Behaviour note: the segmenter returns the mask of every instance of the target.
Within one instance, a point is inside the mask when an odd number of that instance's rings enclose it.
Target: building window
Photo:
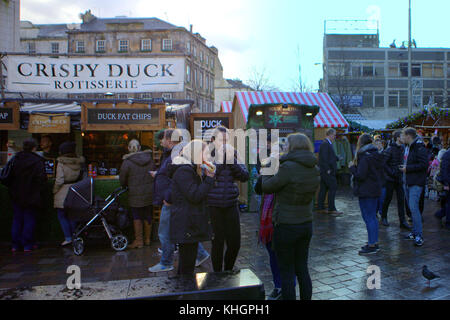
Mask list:
[[[365,64],[363,64],[362,69],[362,73],[363,77],[373,77],[374,75],[374,68],[373,64],[369,63]]]
[[[201,71],[200,73],[199,77],[200,76],[199,80],[200,84],[200,88],[203,88],[203,74]]]
[[[97,40],[96,43],[96,52],[105,52],[105,42],[107,41],[103,40]]]
[[[128,40],[119,40],[118,43],[118,51],[121,52],[128,52]]]
[[[195,58],[197,55],[197,53],[196,46],[193,46],[193,54]]]
[[[397,63],[389,63],[389,76],[392,77],[399,77],[399,64]]]
[[[192,53],[191,52],[191,43],[189,40],[186,44],[186,49],[188,54]]]
[[[59,43],[51,43],[51,52],[54,54],[58,54],[59,52]]]
[[[152,40],[150,39],[142,39],[141,42],[141,51],[152,51]]]
[[[124,93],[119,93],[118,96],[119,99],[128,99],[128,94]]]
[[[209,78],[206,74],[205,78],[206,84],[205,88],[208,93],[209,91]]]
[[[206,55],[206,65],[209,66],[209,55]]]
[[[141,99],[150,99],[152,98],[151,93],[141,93],[140,96]]]
[[[376,91],[374,92],[375,96],[375,107],[378,108],[384,108],[385,104],[384,99],[384,91]]]
[[[368,108],[372,108],[374,105],[374,98],[373,91],[363,91],[363,107]]]
[[[200,53],[200,60],[203,64],[204,57],[204,54],[202,50]]]
[[[162,51],[172,51],[172,40],[170,39],[163,39],[162,47]]]
[[[187,65],[186,68],[186,82],[189,83],[190,83],[191,79],[191,69],[189,65]]]
[[[362,71],[362,66],[357,64],[352,64],[351,69],[353,79],[354,78],[356,78],[361,77]]]
[[[194,83],[197,87],[198,80],[197,75],[197,69],[195,69],[194,72]]]
[[[162,98],[167,99],[172,99],[172,93],[163,93],[162,96]]]
[[[412,64],[412,77],[421,77],[421,64]],[[401,77],[408,77],[408,63],[400,63],[400,73]]]
[[[374,76],[378,78],[383,78],[385,73],[384,70],[384,64],[378,63],[376,64],[374,64]]]
[[[28,45],[28,53],[31,54],[35,54],[36,52],[36,46],[35,42],[29,42]]]
[[[389,91],[389,107],[399,107],[399,92],[397,91]]]
[[[435,103],[439,106],[442,107],[443,101],[443,91],[423,91],[423,105],[426,105]]]
[[[79,53],[83,53],[85,52],[85,48],[84,41],[76,41],[76,52]]]
[[[428,63],[424,63],[422,66],[422,73],[423,77],[428,78],[434,77],[438,78],[442,78],[444,77],[443,64],[436,64]]]
[[[211,68],[214,68],[214,59],[216,58],[212,57],[210,61],[211,61]]]

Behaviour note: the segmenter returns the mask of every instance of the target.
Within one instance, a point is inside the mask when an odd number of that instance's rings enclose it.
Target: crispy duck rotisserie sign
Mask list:
[[[7,56],[8,71],[7,82],[7,90],[13,92],[40,92],[63,93],[102,93],[111,92],[115,93],[126,92],[175,92],[184,90],[184,70],[185,66],[183,58],[134,58],[92,57],[75,58],[65,57],[56,58],[23,56]]]

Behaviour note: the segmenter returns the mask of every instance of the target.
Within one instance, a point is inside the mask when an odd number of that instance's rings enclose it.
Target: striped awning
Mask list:
[[[57,113],[81,113],[81,107],[79,104],[75,103],[68,104],[60,103],[55,104],[45,103],[40,104],[30,103],[25,103],[20,109],[21,112],[41,112],[46,113],[44,112]]]
[[[244,118],[247,122],[249,106],[253,104],[286,103],[301,104],[320,107],[320,112],[314,117],[314,126],[318,128],[330,127],[339,128],[345,128],[350,126],[330,97],[327,93],[309,93],[287,92],[256,92],[252,91],[244,92],[235,92],[235,98]]]
[[[223,101],[221,104],[221,111],[225,113],[229,113],[232,112],[232,106],[233,102],[231,101]]]

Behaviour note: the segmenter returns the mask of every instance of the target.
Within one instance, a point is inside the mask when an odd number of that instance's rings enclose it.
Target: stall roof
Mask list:
[[[232,106],[233,102],[231,101],[223,101],[221,104],[221,111],[225,113],[229,113],[232,112]]]
[[[248,111],[251,104],[262,104],[285,103],[300,104],[320,107],[320,112],[314,117],[314,126],[318,128],[330,127],[341,128],[345,128],[349,126],[349,124],[331,99],[327,93],[310,93],[288,92],[256,92],[252,91],[244,92],[235,92],[234,102],[236,102],[236,107],[240,108],[242,115],[247,123]]]
[[[376,130],[386,129],[386,126],[394,120],[391,119],[389,120],[353,120],[353,121],[362,125],[370,128]]]
[[[68,104],[62,103],[54,103],[56,104],[48,103],[25,103],[20,109],[21,112],[25,112],[29,113],[34,112],[59,113],[81,113],[81,106],[77,103],[72,103]]]

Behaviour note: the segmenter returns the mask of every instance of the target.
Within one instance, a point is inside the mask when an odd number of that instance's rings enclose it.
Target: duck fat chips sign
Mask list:
[[[7,80],[7,90],[13,92],[38,92],[61,93],[102,93],[111,92],[115,93],[126,92],[180,92],[184,90],[184,74],[185,64],[183,58],[136,58],[92,57],[75,58],[63,57],[58,58],[19,56],[7,56],[8,75]]]

